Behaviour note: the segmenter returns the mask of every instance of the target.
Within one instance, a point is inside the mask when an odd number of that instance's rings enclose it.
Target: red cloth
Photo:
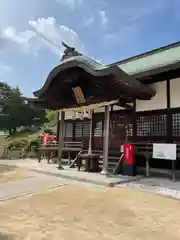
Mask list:
[[[50,141],[52,141],[56,140],[56,136],[52,135],[50,135],[45,133],[41,135],[40,136],[40,137],[42,140],[44,144],[46,144]]]
[[[43,143],[46,144],[48,143],[49,139],[49,134],[44,134],[43,139]]]

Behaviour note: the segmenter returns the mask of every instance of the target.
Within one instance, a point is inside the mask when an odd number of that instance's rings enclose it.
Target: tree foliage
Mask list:
[[[53,122],[53,123],[57,122],[57,111],[55,111],[49,110],[47,113],[47,118],[49,122]]]
[[[11,135],[15,132],[18,127],[23,126],[42,125],[46,120],[45,110],[44,109],[40,109],[33,107],[23,99],[22,95],[20,91],[19,87],[13,88],[6,83],[4,82],[0,82],[0,106],[1,110],[0,119],[0,128],[8,130],[10,135]]]

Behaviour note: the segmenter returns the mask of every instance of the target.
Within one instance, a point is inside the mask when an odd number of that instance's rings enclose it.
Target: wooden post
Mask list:
[[[60,128],[59,130],[60,126],[60,114],[58,110],[57,113],[57,128],[56,139],[57,143],[59,140],[59,136]]]
[[[62,111],[60,113],[60,122],[59,131],[59,135],[58,150],[58,169],[63,169],[62,164],[62,151],[64,144],[64,127],[65,113],[66,112]]]
[[[175,165],[176,161],[174,160],[172,160],[172,181],[175,181],[176,179],[176,170]]]
[[[89,140],[88,153],[89,155],[92,154],[92,135],[93,127],[92,114],[92,110],[90,110],[90,133]]]
[[[146,157],[146,177],[149,177],[149,157]]]
[[[109,106],[105,106],[105,115],[104,130],[103,147],[103,170],[102,168],[101,174],[107,175],[108,173],[108,156],[109,140],[109,131],[110,117],[110,113]]]

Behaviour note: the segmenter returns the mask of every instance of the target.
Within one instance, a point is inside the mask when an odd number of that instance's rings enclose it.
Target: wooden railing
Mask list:
[[[48,164],[52,157],[56,155],[57,157],[58,148],[59,150],[58,142],[52,142],[45,145],[43,143],[38,150],[38,158],[40,163],[42,156],[46,156],[47,158]],[[76,154],[82,150],[83,149],[83,145],[82,142],[78,142],[74,141],[75,142],[64,142],[64,145],[62,151],[67,153],[68,155],[68,163],[70,166],[71,162],[71,157],[72,153],[76,153]]]

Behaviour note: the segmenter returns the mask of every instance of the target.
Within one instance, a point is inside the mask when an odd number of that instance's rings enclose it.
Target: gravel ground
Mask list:
[[[175,199],[179,199],[180,201],[180,190],[170,188],[159,186],[152,186],[148,185],[150,186],[144,184],[132,183],[125,183],[127,184],[123,184],[117,185],[117,187],[122,188],[130,188],[139,189],[141,191],[149,192],[157,194],[168,197],[171,197]]]

